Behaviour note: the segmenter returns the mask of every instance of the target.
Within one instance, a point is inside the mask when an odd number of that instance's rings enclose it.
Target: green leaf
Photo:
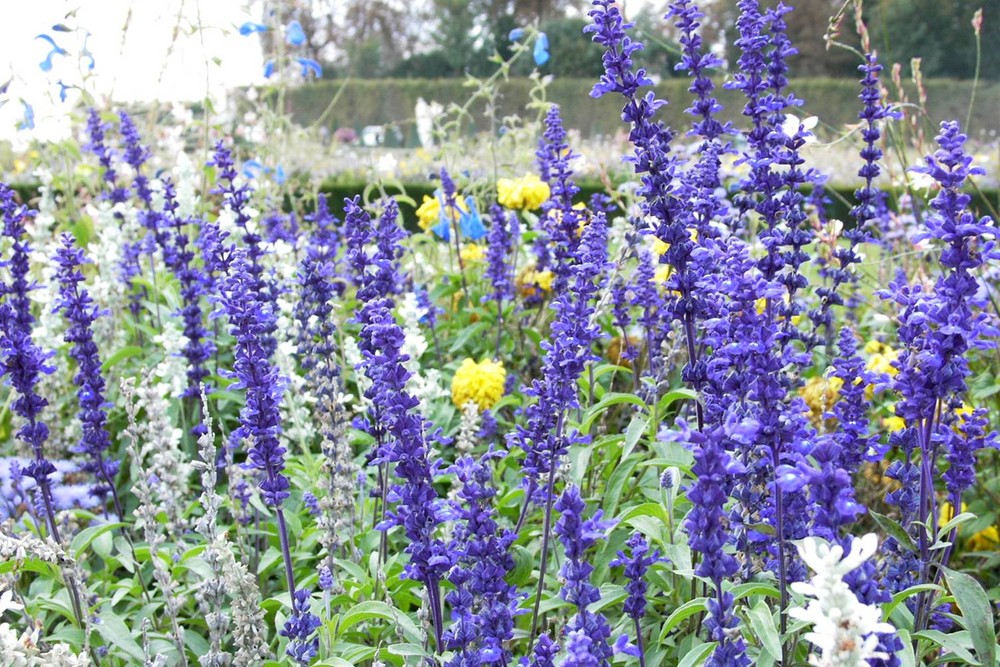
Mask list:
[[[697,400],[697,392],[688,388],[679,388],[670,391],[659,399],[656,408],[656,415],[662,415],[668,407],[678,400]]]
[[[622,461],[627,459],[638,442],[642,435],[646,427],[647,419],[641,415],[634,415],[627,428],[621,456]]]
[[[521,545],[514,545],[512,549],[512,554],[515,564],[513,569],[509,571],[506,580],[508,584],[519,587],[524,585],[530,580],[535,560],[530,551]]]
[[[627,403],[635,405],[645,411],[647,408],[646,403],[642,399],[635,395],[616,392],[609,392],[598,402],[586,410],[579,429],[582,434],[587,434],[595,421],[602,413],[612,406]]]
[[[622,461],[615,469],[608,481],[605,491],[605,498],[604,509],[607,514],[613,516],[615,513],[626,484],[630,479],[639,461],[638,456]]]
[[[884,604],[883,609],[883,617],[888,618],[896,607],[902,602],[909,598],[922,592],[934,591],[943,592],[943,588],[934,584],[919,584],[908,588],[893,595],[891,601]]]
[[[765,601],[761,600],[749,611],[749,620],[755,633],[768,653],[776,658],[780,658],[782,654],[780,637],[769,606]]]
[[[688,651],[683,658],[678,664],[678,667],[693,667],[702,664],[716,647],[717,642],[710,642],[698,646]]]
[[[780,599],[780,592],[776,587],[770,584],[758,582],[752,582],[735,586],[730,590],[735,600],[739,600],[743,598],[758,595],[765,595],[776,599]]]
[[[975,520],[977,518],[975,514],[968,512],[962,512],[950,520],[938,529],[938,539],[943,540],[952,529],[964,523]]]
[[[913,550],[914,546],[909,535],[903,527],[896,521],[871,509],[868,513],[882,531],[892,537],[903,546],[908,549]]]
[[[962,614],[967,629],[972,639],[973,646],[983,665],[994,665],[996,661],[996,636],[993,631],[993,616],[989,601],[983,588],[974,578],[966,574],[941,566],[945,578]]]
[[[143,650],[120,617],[114,614],[110,608],[105,606],[100,613],[101,622],[94,626],[110,648],[123,651],[140,663],[146,659]]]
[[[339,627],[339,632],[344,632],[359,623],[374,619],[381,619],[387,621],[394,621],[396,615],[386,602],[372,600],[361,602],[349,611],[341,616]]]
[[[640,516],[648,516],[660,520],[664,526],[668,524],[668,517],[666,511],[662,505],[658,503],[643,503],[643,504],[631,506],[623,510],[617,521],[621,523],[626,522],[635,517]]]
[[[411,657],[415,656],[431,659],[431,655],[418,644],[412,643],[401,643],[388,646],[388,653],[405,657]]]
[[[142,348],[137,346],[127,346],[119,349],[103,361],[101,368],[105,372],[119,363],[129,358],[143,355],[146,351]]]
[[[935,645],[944,649],[955,656],[962,659],[965,663],[973,665],[982,665],[967,649],[971,644],[968,632],[964,631],[946,634],[936,630],[930,629],[914,633],[913,637],[929,641]]]
[[[75,559],[79,560],[84,552],[92,543],[96,538],[114,529],[125,525],[124,523],[118,522],[112,522],[89,527],[79,532],[72,540],[70,550],[74,555]]]
[[[689,601],[680,606],[672,612],[665,622],[659,636],[660,644],[664,641],[667,636],[675,627],[688,618],[696,614],[706,611],[707,607],[707,598],[701,597]]]

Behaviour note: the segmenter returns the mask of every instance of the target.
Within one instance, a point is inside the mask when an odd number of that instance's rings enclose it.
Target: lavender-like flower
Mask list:
[[[842,234],[850,242],[846,248],[838,245],[832,254],[837,265],[825,271],[831,284],[818,287],[816,291],[821,300],[819,308],[809,315],[817,329],[826,329],[832,336],[832,325],[831,306],[844,305],[844,298],[839,292],[840,286],[856,281],[850,266],[860,262],[861,258],[857,250],[860,245],[869,241],[871,237],[871,221],[876,218],[884,202],[884,193],[874,186],[874,181],[880,174],[879,160],[884,156],[878,145],[881,135],[879,123],[899,115],[881,102],[878,74],[882,69],[874,53],[867,53],[865,63],[858,68],[864,75],[861,81],[862,91],[859,97],[864,106],[857,116],[865,123],[861,133],[865,143],[859,154],[864,162],[857,175],[864,179],[864,185],[855,191],[857,203],[850,212],[855,224]]]
[[[644,644],[641,626],[641,621],[645,614],[647,602],[646,596],[647,588],[645,577],[650,566],[661,560],[660,553],[657,549],[650,554],[648,542],[641,533],[635,532],[626,543],[629,549],[629,554],[619,551],[616,559],[609,564],[613,567],[622,566],[628,582],[625,587],[628,594],[624,606],[625,613],[633,620],[640,666],[645,667]]]
[[[292,613],[279,634],[290,639],[286,648],[286,654],[301,665],[308,665],[317,654],[319,646],[319,640],[314,631],[323,623],[318,617],[310,612],[310,594],[308,590],[301,589],[294,592],[292,599]]]
[[[17,430],[16,436],[31,448],[34,458],[24,467],[23,474],[34,480],[39,490],[46,522],[53,537],[58,541],[58,530],[56,525],[50,476],[57,471],[55,467],[45,456],[44,445],[49,433],[47,425],[39,418],[48,401],[37,393],[36,386],[41,374],[52,372],[53,368],[46,363],[51,354],[43,352],[32,340],[33,317],[28,292],[35,287],[28,279],[30,268],[30,244],[24,239],[25,223],[30,214],[26,207],[15,202],[14,193],[6,184],[0,182],[0,212],[3,218],[3,235],[12,241],[11,258],[3,263],[8,268],[11,279],[9,283],[0,283],[0,352],[3,356],[0,365],[0,375],[8,376],[11,384],[18,394],[11,407],[25,422]]]
[[[560,572],[565,583],[561,594],[562,598],[576,607],[578,611],[566,625],[567,647],[576,664],[593,664],[602,667],[609,666],[613,653],[610,640],[611,629],[603,613],[589,611],[588,607],[601,599],[599,589],[589,581],[594,568],[587,560],[587,553],[600,539],[604,539],[606,533],[615,523],[602,520],[603,514],[599,509],[590,519],[583,519],[586,506],[575,486],[569,485],[555,504],[555,510],[561,514],[554,530],[564,546],[566,560]],[[574,634],[586,636],[590,643],[574,651],[570,645]],[[581,661],[582,656],[589,656],[594,662]]]
[[[283,473],[285,449],[280,445],[281,419],[279,408],[285,384],[277,369],[270,361],[261,340],[262,335],[271,329],[276,316],[269,303],[261,301],[256,280],[252,273],[247,251],[241,248],[235,251],[229,274],[221,284],[218,299],[221,309],[229,320],[231,334],[235,339],[233,370],[230,374],[236,381],[232,389],[246,389],[246,402],[240,414],[240,424],[233,434],[234,441],[242,440],[248,443],[248,467],[257,470],[262,477],[259,483],[265,503],[278,509],[288,496],[289,482]]]
[[[134,170],[133,187],[140,199],[147,207],[151,207],[152,199],[152,192],[149,187],[149,179],[142,172],[143,166],[151,156],[149,148],[142,144],[140,133],[128,113],[123,110],[119,112],[120,128],[124,144],[124,150],[121,158]]]
[[[443,636],[446,647],[457,652],[455,658],[447,664],[451,667],[484,664],[509,664],[512,658],[506,644],[513,636],[514,618],[520,598],[515,587],[508,584],[505,578],[515,565],[509,550],[516,537],[513,531],[499,528],[492,505],[497,492],[492,486],[491,460],[502,457],[502,453],[491,449],[479,461],[469,456],[462,457],[449,470],[462,485],[458,495],[462,502],[455,504],[454,512],[462,522],[456,528],[451,546],[456,562],[448,577],[455,587],[445,598],[452,608],[453,625]]]
[[[292,612],[281,634],[290,638],[289,655],[305,665],[315,653],[316,645],[307,640],[320,621],[308,611],[309,592],[296,589],[287,526],[282,507],[289,494],[290,485],[284,473],[286,450],[280,444],[281,423],[280,406],[285,382],[269,359],[263,339],[272,329],[276,314],[267,300],[263,300],[258,291],[259,283],[253,272],[247,249],[235,249],[229,273],[220,286],[218,301],[230,324],[230,332],[235,340],[233,370],[230,374],[236,381],[230,388],[245,390],[246,398],[240,413],[240,425],[233,433],[233,440],[247,442],[247,467],[257,471],[260,477],[258,484],[264,501],[274,509],[285,568],[287,589],[293,598]]]
[[[64,340],[71,345],[70,356],[78,363],[74,383],[78,385],[79,418],[82,428],[82,437],[75,450],[89,457],[80,468],[94,475],[98,481],[92,492],[103,499],[110,492],[119,518],[124,515],[114,482],[120,463],[108,457],[111,441],[107,428],[107,411],[109,404],[105,398],[106,383],[102,373],[99,353],[93,338],[93,322],[107,312],[97,307],[87,290],[80,285],[85,281],[79,266],[88,262],[72,235],[67,233],[61,236],[62,245],[54,258],[58,265],[56,276],[60,287],[60,291],[54,310],[63,312],[69,324]]]
[[[386,204],[377,229],[373,229],[370,217],[360,206],[358,200],[345,200],[348,260],[359,283],[356,321],[360,323],[359,346],[363,359],[361,367],[372,383],[364,395],[371,401],[366,427],[377,441],[370,462],[380,467],[381,497],[384,519],[377,525],[383,530],[402,525],[409,542],[405,550],[410,558],[404,569],[406,576],[426,585],[437,646],[443,647],[443,621],[441,607],[440,581],[452,566],[452,555],[444,543],[435,536],[436,527],[444,520],[446,512],[433,485],[436,466],[430,461],[429,441],[443,436],[413,410],[420,403],[405,390],[410,374],[402,364],[408,359],[401,351],[405,335],[392,314],[392,300],[387,296],[397,290],[400,282],[396,272],[396,264],[401,253],[399,243],[402,233],[397,224],[397,209],[394,200]],[[393,469],[402,482],[389,486],[388,471]],[[367,246],[374,241],[376,249],[371,256]],[[387,506],[388,502],[396,503],[391,511]]]
[[[737,667],[750,665],[745,645],[739,635],[733,636],[732,631],[739,623],[732,611],[733,595],[723,589],[723,582],[733,577],[739,569],[737,561],[726,549],[731,538],[725,506],[733,491],[736,477],[744,472],[743,466],[733,459],[726,450],[753,440],[756,424],[730,419],[728,423],[703,433],[683,429],[682,433],[692,447],[695,461],[692,471],[697,480],[688,490],[688,497],[694,505],[685,522],[691,549],[701,554],[702,558],[695,570],[696,574],[711,580],[715,592],[708,605],[709,613],[706,623],[710,639],[719,643],[706,663],[712,667]]]
[[[110,124],[102,121],[98,112],[91,107],[88,111],[87,128],[89,140],[85,147],[96,156],[103,170],[103,179],[110,190],[105,194],[113,204],[126,201],[128,197],[128,190],[118,186],[116,182],[117,174],[114,168],[114,151],[105,144],[105,134],[111,128]]]
[[[168,239],[163,245],[164,262],[177,278],[180,284],[180,294],[182,302],[179,312],[184,324],[185,345],[182,351],[188,366],[187,373],[188,383],[184,396],[190,401],[196,401],[199,406],[201,387],[209,373],[205,365],[214,352],[214,345],[208,338],[209,334],[205,326],[201,300],[205,293],[206,276],[194,262],[196,253],[189,243],[187,227],[197,221],[183,219],[179,214],[175,187],[168,179],[163,184],[163,220],[165,229],[172,229],[172,239]],[[200,434],[202,419],[197,419],[196,434]]]
[[[968,462],[978,448],[997,445],[996,435],[983,433],[980,416],[973,415],[962,438],[956,436],[951,427],[960,423],[956,413],[967,390],[967,378],[971,373],[966,355],[970,350],[992,346],[988,337],[997,334],[984,311],[975,270],[988,260],[1000,258],[995,248],[996,229],[989,217],[978,220],[967,209],[971,197],[960,190],[969,177],[982,172],[962,150],[966,139],[956,122],[943,122],[937,139],[940,149],[915,170],[932,176],[942,187],[930,205],[934,213],[926,218],[927,231],[919,237],[936,239],[943,245],[939,261],[943,270],[930,293],[907,285],[902,277],[893,282],[883,298],[892,297],[902,308],[898,335],[903,347],[895,364],[899,371],[891,385],[902,396],[896,405],[896,414],[905,420],[906,461],[886,472],[899,480],[912,478],[917,469],[909,453],[919,451],[919,492],[914,509],[917,518],[931,517],[930,534],[936,532],[938,515],[933,484],[938,473],[936,456],[943,442],[947,459],[957,466],[945,480],[953,506],[960,506],[962,492],[975,480]],[[932,562],[939,556],[931,552],[928,533],[918,529],[920,571],[916,580],[921,583],[931,582],[937,575],[932,573]],[[920,596],[915,615],[915,628],[924,629],[929,621],[928,596]],[[945,565],[951,550],[939,555]],[[905,496],[896,493],[893,500],[905,502]]]
[[[548,243],[552,261],[551,267],[554,277],[552,288],[555,293],[563,291],[571,280],[571,267],[577,253],[580,241],[579,226],[586,221],[585,212],[574,208],[573,199],[579,191],[573,179],[573,172],[569,163],[578,156],[569,148],[558,105],[551,105],[544,120],[545,127],[536,155],[542,180],[550,185],[551,197],[542,204],[542,227]]]

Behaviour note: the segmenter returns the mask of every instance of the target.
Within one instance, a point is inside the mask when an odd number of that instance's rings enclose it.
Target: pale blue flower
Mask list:
[[[312,59],[300,57],[295,60],[301,67],[301,73],[302,77],[308,79],[311,72],[317,79],[322,77],[322,68],[318,62]]]
[[[56,55],[68,55],[68,52],[64,49],[58,46],[54,40],[49,36],[45,34],[38,34],[35,39],[41,39],[49,43],[52,47],[44,60],[40,64],[39,66],[41,70],[47,72],[52,69],[52,58]]]
[[[304,45],[307,39],[301,24],[298,20],[293,20],[288,25],[286,31],[286,39],[288,44],[294,46],[299,46]]]
[[[251,22],[244,22],[239,28],[239,33],[244,36],[248,36],[255,33],[264,32],[268,30],[268,26],[259,23]]]
[[[535,40],[533,53],[534,61],[537,66],[542,66],[549,61],[550,56],[549,51],[549,42],[546,33],[540,32]]]

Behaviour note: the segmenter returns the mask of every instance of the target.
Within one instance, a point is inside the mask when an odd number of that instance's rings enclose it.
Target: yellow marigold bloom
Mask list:
[[[541,204],[549,198],[551,193],[548,184],[543,181],[535,174],[529,173],[519,179],[502,178],[497,181],[498,202],[503,206],[512,209],[533,210],[539,208]]]
[[[463,262],[473,263],[482,261],[485,256],[485,249],[482,245],[474,243],[468,243],[461,248],[460,255]]]
[[[843,380],[837,377],[826,378],[822,377],[814,377],[807,380],[805,384],[800,390],[800,394],[810,410],[809,415],[811,420],[817,424],[822,422],[824,413],[828,411],[839,398],[839,392],[843,385]]]
[[[486,360],[478,363],[467,357],[456,372],[452,384],[452,398],[454,405],[460,409],[469,402],[473,402],[482,410],[491,408],[503,397],[506,374],[503,363]]]

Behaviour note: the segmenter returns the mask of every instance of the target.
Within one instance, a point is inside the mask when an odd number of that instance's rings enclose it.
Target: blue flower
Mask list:
[[[469,240],[476,241],[486,236],[487,232],[483,224],[474,199],[468,195],[465,200],[468,211],[461,211],[459,224],[463,235]]]
[[[265,62],[264,69],[263,73],[265,78],[270,78],[275,72],[276,68],[276,64],[274,59],[270,59]]]
[[[61,102],[65,102],[67,98],[67,90],[75,87],[76,86],[66,84],[60,79],[57,83],[59,87],[59,96]]]
[[[44,60],[40,64],[39,66],[42,71],[47,72],[52,69],[52,58],[56,55],[68,55],[68,52],[64,49],[58,46],[52,38],[45,34],[38,34],[35,39],[41,39],[49,43],[52,47]]]
[[[93,70],[95,66],[95,60],[91,51],[89,50],[88,43],[91,33],[87,32],[84,38],[83,45],[80,52],[80,58],[89,60],[88,66],[88,70]]]
[[[550,57],[549,52],[549,42],[546,33],[540,32],[534,44],[533,53],[533,57],[536,65],[540,67],[549,61]]]
[[[308,79],[310,74],[313,74],[317,79],[322,77],[322,67],[318,62],[309,58],[299,57],[294,60],[301,66],[301,74],[303,78]]]
[[[244,36],[247,36],[256,33],[264,32],[269,30],[268,26],[259,23],[251,22],[244,22],[239,28],[239,33]]]
[[[249,160],[245,161],[241,170],[241,175],[248,180],[259,178],[264,171],[264,167],[262,163],[254,158]]]
[[[18,126],[18,130],[29,130],[34,129],[35,125],[34,109],[32,105],[21,99],[21,101],[23,108],[23,119]]]
[[[526,34],[523,28],[518,27],[511,30],[508,37],[511,42],[515,42],[521,40]]]
[[[110,405],[105,398],[106,385],[98,349],[93,337],[93,325],[97,318],[109,313],[98,308],[87,290],[81,287],[84,280],[80,266],[88,261],[70,233],[61,236],[61,245],[54,259],[58,265],[57,274],[59,289],[55,310],[62,311],[69,324],[64,340],[71,344],[70,355],[78,364],[74,382],[79,388],[77,394],[82,435],[75,451],[87,455],[90,459],[81,466],[82,470],[92,473],[99,481],[92,492],[100,498],[111,493],[118,516],[123,516],[114,481],[121,463],[106,457],[112,444],[107,425],[107,410]]]
[[[285,183],[287,179],[287,176],[285,171],[281,165],[278,165],[274,172],[274,179],[277,184],[281,185]]]
[[[286,40],[289,45],[296,46],[302,46],[306,41],[306,36],[301,24],[298,20],[293,20],[288,25],[286,29]]]

